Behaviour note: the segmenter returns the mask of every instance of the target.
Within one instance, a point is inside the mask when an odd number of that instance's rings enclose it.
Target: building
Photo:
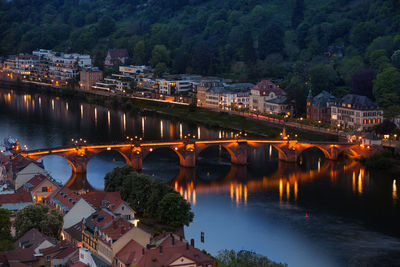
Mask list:
[[[32,248],[17,248],[17,249],[6,251],[0,251],[0,266],[11,266],[17,267],[30,266],[39,266],[37,257],[35,255],[34,249]]]
[[[21,237],[16,241],[14,242],[14,246],[17,248],[32,248],[36,254],[38,254],[42,248],[43,249],[55,246],[55,244],[56,240],[49,237],[40,232],[35,228],[33,228],[27,232]]]
[[[343,97],[335,102],[331,107],[331,122],[339,127],[350,128],[356,129],[361,131],[369,129],[379,124],[383,121],[383,112],[376,103],[369,99],[368,97],[359,95],[352,94],[348,94]]]
[[[116,256],[114,260],[114,266],[119,266],[124,267],[128,266],[149,267],[163,266],[168,267],[176,266],[189,267],[197,266],[208,267],[216,267],[216,262],[200,250],[194,247],[194,241],[191,245],[185,240],[171,233],[165,233],[159,237],[153,239],[149,245],[145,247],[135,241],[131,241],[124,246]]]
[[[63,230],[64,229],[69,228],[78,223],[87,218],[91,215],[96,212],[96,208],[89,204],[85,199],[81,198],[69,209],[69,210],[64,216]]]
[[[17,189],[17,192],[27,191],[28,192],[32,192],[34,199],[35,203],[42,203],[44,199],[48,197],[52,192],[59,189],[60,188],[59,186],[50,176],[42,174],[37,174],[27,182]]]
[[[291,115],[291,107],[286,102],[286,92],[269,80],[263,80],[251,89],[250,98],[250,111],[254,112],[274,114],[289,113]]]
[[[320,93],[317,95],[313,97],[312,96],[311,90],[309,90],[309,93],[307,99],[307,118],[312,120],[324,122],[330,122],[331,120],[331,106],[337,101],[336,97],[335,97],[328,92],[324,90]]]
[[[82,224],[80,220],[79,222],[72,226],[71,227],[62,229],[61,236],[62,234],[63,240],[67,241],[76,247],[82,247]]]
[[[24,191],[25,192],[20,192],[9,194],[0,194],[0,198],[1,208],[6,209],[10,211],[15,212],[24,208],[27,206],[35,204],[34,203],[34,201],[32,193]]]
[[[83,248],[79,248],[78,253],[78,262],[83,264],[80,267],[88,266],[93,267],[105,267],[112,266],[107,262],[103,259],[103,258],[96,254],[92,252],[87,249]],[[80,265],[68,265],[70,266],[74,266],[76,267]],[[77,262],[74,263],[77,264]]]
[[[161,94],[170,95],[186,93],[192,90],[192,85],[190,81],[186,80],[174,80],[158,79],[157,78],[156,83],[158,86],[158,92]]]
[[[83,195],[83,198],[94,207],[97,209],[106,208],[117,216],[121,216],[127,220],[135,220],[135,212],[130,206],[127,202],[123,201],[119,192],[94,191]]]
[[[105,58],[104,65],[108,67],[111,67],[115,65],[113,64],[118,64],[118,65],[122,64],[126,64],[129,57],[128,52],[126,48],[122,49],[109,49]]]
[[[197,102],[197,106],[204,107],[208,106],[207,105],[206,100],[207,100],[206,93],[211,87],[222,87],[223,85],[223,80],[222,78],[214,77],[202,77],[204,78],[200,79],[194,89],[196,92]]]
[[[382,140],[374,133],[368,133],[368,134],[362,137],[361,142],[363,145],[367,146],[380,145],[382,144]]]
[[[53,193],[49,195],[45,201],[46,204],[52,209],[56,210],[64,215],[68,213],[73,207],[81,198],[82,197],[68,188],[68,187],[64,186],[63,187],[55,191],[53,191]]]
[[[37,254],[37,257],[39,261],[37,265],[38,266],[52,267],[55,266],[67,266],[68,263],[76,253],[78,249],[78,248],[69,243],[65,241],[60,241],[57,245],[46,248],[40,250],[39,254]]]
[[[103,72],[97,68],[93,67],[95,68],[89,68],[83,69],[80,73],[80,88],[86,90],[91,90],[93,85],[97,84],[95,83],[103,79]]]

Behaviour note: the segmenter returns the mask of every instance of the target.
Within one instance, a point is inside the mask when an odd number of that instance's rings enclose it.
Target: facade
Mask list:
[[[104,66],[110,67],[113,66],[115,62],[119,64],[125,64],[127,61],[129,57],[127,49],[109,49],[105,58]]]
[[[56,191],[55,191],[45,199],[45,204],[46,204],[52,209],[56,210],[64,215],[68,213],[73,207],[81,198],[81,196],[77,194],[65,186],[64,186]]]
[[[274,114],[286,113],[290,113],[291,116],[291,110],[290,106],[286,102],[286,92],[269,80],[263,80],[251,89],[250,100],[250,111],[255,112]]]
[[[53,240],[40,232],[35,228],[33,228],[27,232],[21,237],[18,240],[14,242],[14,246],[17,248],[33,248],[35,253],[38,254],[42,248],[43,249],[50,247],[55,246],[54,242],[57,240]]]
[[[97,210],[84,199],[82,198],[77,201],[75,205],[73,205],[71,209],[64,215],[64,220],[63,229],[69,228],[78,223],[87,218],[92,214],[96,212],[96,211]]]
[[[382,144],[382,140],[375,134],[374,133],[370,133],[362,137],[361,142],[363,145],[367,146],[380,145]]]
[[[161,94],[171,95],[185,93],[183,92],[188,92],[192,90],[192,85],[190,81],[184,80],[172,80],[158,79],[157,78],[156,83],[158,86],[158,92]]]
[[[353,94],[347,94],[342,98],[338,100],[332,105],[331,110],[331,122],[338,125],[340,127],[349,128],[353,128],[361,131],[369,129],[383,122],[383,112],[376,103],[371,100],[367,97]]]
[[[16,192],[18,193],[6,194],[0,194],[0,203],[2,204],[1,208],[6,209],[12,212],[15,212],[24,208],[27,206],[35,204],[34,203],[33,196],[31,192]]]
[[[203,78],[199,80],[194,89],[195,89],[196,93],[197,101],[197,106],[206,106],[206,91],[212,87],[219,87],[223,85],[223,79],[215,77],[203,77]]]
[[[328,92],[324,90],[320,93],[317,95],[313,97],[312,96],[311,90],[310,89],[307,99],[307,118],[312,120],[326,122],[330,122],[331,120],[331,106],[337,101],[336,97],[335,97]]]
[[[80,73],[80,88],[86,90],[91,90],[93,85],[97,84],[95,83],[103,79],[103,72],[97,68],[85,68],[87,69],[83,69]]]
[[[16,191],[17,190],[35,176],[39,174],[46,175],[48,175],[47,171],[33,162],[31,162],[31,163],[17,173],[14,181],[15,187]]]

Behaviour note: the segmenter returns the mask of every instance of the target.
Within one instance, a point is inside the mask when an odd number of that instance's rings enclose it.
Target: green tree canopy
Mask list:
[[[374,83],[373,93],[377,102],[383,107],[387,108],[398,105],[399,101],[400,91],[400,74],[397,69],[393,67],[385,68],[381,73],[378,74],[376,79]]]
[[[37,229],[46,235],[58,238],[60,237],[60,235],[63,223],[63,215],[53,210],[49,211],[49,207],[42,204],[33,204],[35,205],[30,205],[21,210],[17,211],[16,218],[14,224],[16,229],[16,233],[19,238],[24,234],[31,229],[35,228]]]
[[[160,63],[169,64],[170,60],[170,53],[167,48],[163,45],[157,45],[153,48],[152,52],[152,56],[150,60],[151,65],[155,67],[156,65]]]
[[[333,91],[337,82],[338,82],[338,76],[335,69],[334,69],[332,65],[320,64],[318,64],[310,69],[309,71],[311,83],[314,94],[319,94],[322,90]]]
[[[226,250],[226,249],[218,252],[217,259],[219,263],[224,264],[221,266],[238,267],[245,267],[249,266],[260,267],[286,267],[289,265],[281,263],[277,263],[272,261],[266,257],[261,255],[254,252],[244,250],[237,252],[233,250]]]
[[[190,212],[191,208],[190,204],[177,193],[173,192],[165,195],[159,203],[158,206],[158,216],[160,221],[165,222],[169,225],[177,227],[184,225],[188,226],[190,222],[192,222],[194,215],[191,211]]]
[[[12,249],[13,247],[11,232],[11,223],[10,219],[11,213],[9,210],[1,208],[1,203],[0,206],[0,251],[3,251],[7,249]]]

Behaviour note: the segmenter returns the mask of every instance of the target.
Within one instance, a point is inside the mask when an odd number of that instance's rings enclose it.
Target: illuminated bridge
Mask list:
[[[345,152],[351,157],[356,158],[362,156],[367,156],[374,153],[375,149],[357,144],[345,143],[320,142],[293,140],[267,140],[245,139],[230,139],[204,140],[186,139],[177,141],[159,141],[155,142],[143,141],[136,141],[132,143],[89,145],[83,144],[61,147],[45,149],[22,151],[20,154],[31,159],[38,160],[46,156],[53,155],[57,155],[66,159],[72,167],[73,173],[86,173],[87,164],[93,156],[104,151],[118,151],[125,159],[127,164],[139,171],[142,167],[143,159],[151,153],[155,153],[160,148],[168,148],[175,152],[179,158],[180,165],[184,167],[195,167],[197,158],[201,151],[212,146],[221,146],[229,152],[232,164],[241,165],[247,164],[248,156],[250,149],[259,147],[268,144],[278,150],[279,154],[279,159],[288,162],[297,162],[300,155],[305,150],[313,147],[317,148],[323,152],[326,159],[336,160],[341,153]]]

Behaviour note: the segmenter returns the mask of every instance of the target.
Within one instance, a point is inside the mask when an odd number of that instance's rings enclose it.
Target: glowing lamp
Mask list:
[[[178,147],[175,147],[175,150],[178,150]]]
[[[153,150],[154,149],[150,148],[149,151],[152,152]]]
[[[111,149],[111,147],[107,147],[107,151],[110,151]]]

